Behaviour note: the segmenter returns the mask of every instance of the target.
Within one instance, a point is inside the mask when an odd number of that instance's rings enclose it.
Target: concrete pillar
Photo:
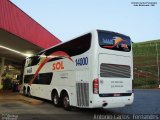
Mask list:
[[[3,77],[1,77],[4,71],[5,59],[3,56],[1,59],[1,63],[0,67],[1,65],[0,72],[0,90],[2,87],[1,82],[2,78]]]

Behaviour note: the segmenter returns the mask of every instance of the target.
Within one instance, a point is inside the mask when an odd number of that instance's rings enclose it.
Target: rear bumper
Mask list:
[[[94,99],[92,103],[90,104],[92,108],[112,108],[123,107],[127,105],[131,105],[133,103],[134,99],[134,94],[133,92],[131,96],[112,97],[99,97],[99,95],[95,96],[94,95]]]

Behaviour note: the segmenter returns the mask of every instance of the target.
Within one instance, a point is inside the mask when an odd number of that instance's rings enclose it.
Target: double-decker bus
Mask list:
[[[132,43],[130,37],[119,33],[109,31],[99,30],[93,30],[93,31],[71,40],[42,51],[31,57],[26,58],[24,70],[23,82],[22,89],[23,94],[34,96],[45,99],[51,100],[55,106],[63,106],[65,110],[69,110],[73,106],[81,108],[110,108],[123,107],[129,105],[133,103],[134,95],[132,91],[133,70]]]

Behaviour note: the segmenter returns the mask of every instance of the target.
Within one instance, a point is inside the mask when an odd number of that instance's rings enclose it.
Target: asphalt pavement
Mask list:
[[[6,96],[8,95],[0,95],[0,119],[11,118],[17,120],[44,120],[44,119],[49,120],[61,120],[65,119],[70,120],[84,120],[109,119],[124,119],[123,117],[129,118],[127,117],[129,116],[122,116],[128,114],[133,116],[134,115],[139,114],[147,115],[145,114],[153,115],[158,119],[160,119],[160,115],[159,117],[160,111],[160,91],[159,89],[155,89],[153,90],[134,90],[135,95],[135,99],[133,104],[132,105],[121,108],[107,109],[74,109],[71,111],[66,111],[62,108],[58,108],[53,106],[51,102],[44,100],[39,100],[31,98],[27,98],[23,96],[16,93]],[[112,117],[116,115],[118,118]],[[31,104],[33,103],[39,103],[37,104]],[[31,102],[26,102],[27,100]],[[121,115],[121,117],[118,116]]]
[[[160,89],[152,89],[154,90],[148,89],[141,89],[137,90],[134,90],[134,103],[132,105],[124,107],[125,108],[118,108],[110,109],[110,111],[117,112],[123,114],[160,114]]]

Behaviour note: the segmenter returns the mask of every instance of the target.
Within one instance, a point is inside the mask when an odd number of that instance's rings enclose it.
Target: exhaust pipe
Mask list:
[[[108,104],[109,103],[104,103],[103,102],[102,107],[106,107]]]

